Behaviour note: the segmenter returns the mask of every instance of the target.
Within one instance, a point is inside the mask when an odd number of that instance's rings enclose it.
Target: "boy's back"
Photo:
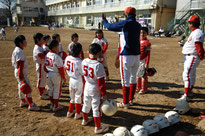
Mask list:
[[[61,58],[58,54],[52,52],[48,52],[46,56],[46,69],[50,72],[59,73],[59,72],[58,68],[63,66],[63,62]]]

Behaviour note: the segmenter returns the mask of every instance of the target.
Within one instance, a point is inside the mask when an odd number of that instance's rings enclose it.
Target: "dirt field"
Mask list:
[[[94,136],[94,123],[88,126],[81,126],[81,120],[75,120],[72,118],[67,118],[66,115],[69,103],[69,93],[68,88],[63,88],[63,92],[59,103],[65,106],[64,110],[54,113],[48,110],[49,101],[45,100],[39,100],[39,96],[37,91],[36,84],[37,79],[35,69],[35,65],[32,58],[33,44],[34,46],[32,37],[34,33],[39,32],[52,35],[52,31],[48,31],[47,28],[37,27],[24,27],[20,29],[18,33],[14,33],[12,28],[6,28],[7,37],[7,41],[0,41],[0,81],[0,135],[4,136],[9,135],[19,136],[26,135],[37,135],[46,136],[50,135],[73,136]],[[153,119],[154,116],[162,114],[163,115],[174,108],[178,98],[181,96],[180,91],[183,91],[182,70],[183,72],[183,56],[181,52],[181,48],[177,45],[177,40],[180,38],[159,38],[149,37],[152,44],[150,66],[157,68],[157,74],[153,77],[149,77],[149,93],[137,96],[136,100],[136,104],[127,110],[121,109],[112,117],[102,116],[102,123],[111,127],[109,132],[113,132],[114,129],[120,126],[124,126],[129,129],[136,124],[141,124],[147,119]],[[33,97],[36,104],[40,105],[42,110],[39,112],[31,112],[24,108],[19,108],[19,100],[17,92],[17,84],[14,75],[14,70],[11,64],[11,55],[14,48],[13,39],[17,34],[22,34],[26,36],[28,44],[27,48],[25,50],[29,64],[29,78],[33,87]],[[193,99],[190,103],[192,110],[185,115],[180,115],[181,119],[181,122],[177,124],[161,130],[154,135],[158,136],[174,136],[177,131],[181,130],[186,132],[190,135],[199,136],[205,135],[204,132],[197,127],[199,121],[198,117],[200,113],[205,111],[205,73],[205,61],[202,61],[197,69],[197,77],[194,90],[195,94]],[[122,93],[120,81],[120,71],[114,67],[114,63],[118,39],[118,36],[112,32],[105,31],[105,36],[109,43],[109,48],[107,54],[111,81],[107,82],[108,99],[115,99],[118,101],[122,101]],[[70,40],[70,36],[73,32],[77,32],[79,35],[79,41],[83,46],[84,52],[87,56],[86,52],[89,44],[90,44],[94,37],[94,31],[81,30],[77,29],[57,29],[56,31],[61,35],[62,43],[65,51]]]

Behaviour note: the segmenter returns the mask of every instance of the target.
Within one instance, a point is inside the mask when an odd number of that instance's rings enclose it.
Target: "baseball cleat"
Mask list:
[[[181,100],[188,101],[186,102],[190,101],[190,98],[185,94],[181,96],[182,97],[178,99],[179,101]]]
[[[86,125],[94,119],[92,117],[88,117],[88,120],[87,121],[83,119],[82,121],[82,125],[85,126]]]
[[[78,120],[78,119],[82,118],[82,113],[79,114],[75,113],[74,119]]]
[[[142,90],[141,90],[140,89],[139,94],[144,94],[148,91]]]
[[[40,111],[40,107],[33,103],[32,102],[31,106],[28,107],[28,110],[31,111]]]
[[[42,94],[40,97],[41,100],[49,100],[49,96],[45,94]]]
[[[130,106],[133,106],[134,104],[133,100],[130,100],[129,103]]]
[[[109,129],[109,127],[108,126],[104,126],[102,124],[100,129],[97,129],[97,127],[95,127],[95,133],[98,134],[107,132]]]
[[[55,112],[63,109],[64,107],[62,105],[58,105],[58,107],[54,107],[56,106],[54,105],[52,110],[54,111],[52,112]]]
[[[70,118],[74,115],[74,112],[70,113],[72,112],[67,112],[67,117]]]
[[[20,101],[20,107],[27,107],[28,105],[29,104],[25,101],[24,103],[24,101]]]
[[[117,103],[117,107],[120,108],[128,109],[129,108],[129,104],[119,103]]]

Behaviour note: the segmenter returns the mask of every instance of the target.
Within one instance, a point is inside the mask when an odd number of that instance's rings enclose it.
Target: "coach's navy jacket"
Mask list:
[[[141,25],[136,21],[135,16],[136,15],[129,15],[125,20],[110,24],[106,19],[103,20],[103,24],[107,29],[118,33],[119,35],[120,33],[120,55],[139,55],[140,53],[140,35]]]

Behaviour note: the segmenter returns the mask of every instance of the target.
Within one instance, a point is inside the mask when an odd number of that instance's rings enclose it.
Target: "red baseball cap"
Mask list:
[[[136,9],[133,7],[127,7],[124,12],[124,13],[129,14],[136,14]]]
[[[189,18],[190,19],[185,22],[193,22],[200,23],[200,17],[196,15],[193,15]]]

